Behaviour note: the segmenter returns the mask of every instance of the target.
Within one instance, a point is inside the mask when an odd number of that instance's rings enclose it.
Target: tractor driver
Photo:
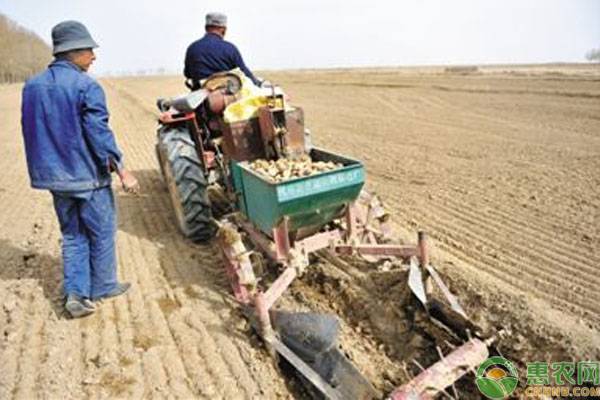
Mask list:
[[[255,85],[260,86],[260,82],[246,66],[240,53],[234,44],[224,40],[227,29],[227,16],[221,13],[213,12],[206,15],[205,29],[206,33],[202,38],[194,42],[186,50],[184,76],[192,81],[192,89],[199,89],[199,81],[219,72],[228,71],[235,68],[240,68],[247,77],[252,80]]]

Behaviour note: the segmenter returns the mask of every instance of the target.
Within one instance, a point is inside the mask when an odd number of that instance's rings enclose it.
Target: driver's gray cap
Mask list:
[[[227,17],[225,14],[218,12],[211,12],[207,14],[206,15],[206,21],[205,25],[208,26],[227,27]]]
[[[81,23],[77,21],[63,21],[52,28],[53,55],[73,50],[95,48],[99,47],[97,43],[94,41],[86,27]]]

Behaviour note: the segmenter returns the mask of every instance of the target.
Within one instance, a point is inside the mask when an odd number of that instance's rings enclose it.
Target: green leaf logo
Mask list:
[[[481,393],[491,399],[503,399],[511,395],[518,385],[518,373],[511,361],[499,356],[495,356],[489,358],[478,367],[476,378],[476,383]]]

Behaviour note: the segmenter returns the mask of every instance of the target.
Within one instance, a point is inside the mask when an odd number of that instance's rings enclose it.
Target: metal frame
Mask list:
[[[251,263],[240,238],[237,250],[232,250],[236,246],[222,244],[226,268],[236,300],[245,305],[270,354],[283,356],[303,373],[305,377],[330,399],[340,399],[340,392],[326,382],[288,348],[275,334],[271,323],[270,310],[291,284],[309,266],[308,255],[324,249],[339,255],[360,255],[366,257],[398,258],[405,261],[415,258],[423,274],[425,295],[429,297],[434,283],[439,287],[457,313],[465,317],[464,312],[454,297],[443,283],[429,262],[429,252],[426,234],[418,231],[417,243],[413,245],[379,243],[380,239],[389,238],[387,225],[383,224],[377,229],[371,226],[374,219],[387,220],[385,212],[376,200],[375,207],[360,207],[357,201],[348,205],[341,219],[344,223],[341,227],[320,232],[299,240],[291,240],[287,217],[272,229],[272,238],[262,232],[246,219],[239,218],[231,225],[240,228],[256,248],[282,267],[282,271],[272,284],[263,291],[255,287],[250,290],[241,282],[240,273],[252,271]],[[408,383],[396,389],[389,395],[389,399],[432,399],[437,393],[446,393],[444,389],[459,379],[472,368],[485,360],[488,355],[488,342],[477,339],[471,339],[445,357],[440,353],[441,360],[426,369]],[[373,204],[372,197],[369,204]]]
[[[387,223],[387,214],[377,197],[362,193],[360,200],[347,204],[340,226],[296,240],[289,230],[289,221],[286,216],[273,228],[270,237],[258,229],[249,221],[239,218],[233,224],[224,220],[230,235],[221,235],[220,244],[226,271],[236,300],[243,305],[253,325],[262,337],[271,355],[284,357],[329,399],[343,399],[340,391],[329,384],[291,350],[276,336],[271,321],[270,311],[291,284],[309,265],[309,254],[325,249],[340,255],[360,255],[366,259],[377,258],[397,258],[411,261],[411,271],[416,270],[418,275],[419,299],[428,310],[427,298],[431,295],[434,283],[438,286],[450,304],[452,310],[460,317],[466,318],[464,311],[430,264],[426,235],[419,231],[416,245],[411,246],[388,243],[391,235],[391,229]],[[469,340],[446,357],[440,353],[441,360],[423,371],[406,384],[394,390],[388,398],[393,400],[414,399],[431,399],[440,392],[452,398],[445,389],[488,357],[488,348],[492,339],[486,340],[472,339],[469,335]],[[185,123],[190,127],[191,135],[196,144],[196,150],[206,172],[215,167],[225,168],[217,158],[222,154],[216,144],[216,152],[205,149],[202,134],[209,127],[199,126],[196,112],[181,113],[163,112],[158,119],[163,124]],[[282,271],[272,284],[263,291],[258,288],[250,256],[252,252],[246,249],[237,229],[242,230],[256,248],[282,267]],[[263,117],[260,121],[263,148],[267,149],[277,136],[287,140],[293,137],[277,129],[271,109],[264,108],[261,112]],[[299,149],[303,149],[303,129],[298,137]],[[235,132],[243,134],[245,127],[239,126]],[[230,137],[234,132],[228,126]],[[360,201],[368,206],[361,207]],[[228,137],[225,131],[224,138]]]
[[[420,232],[417,246],[412,246],[388,244],[352,244],[358,230],[357,224],[353,220],[355,210],[353,206],[347,207],[345,218],[349,228],[345,232],[339,229],[318,233],[290,244],[286,218],[273,230],[273,242],[249,222],[242,223],[241,227],[255,244],[273,261],[280,264],[284,267],[283,271],[263,294],[259,290],[255,297],[254,305],[261,322],[261,326],[271,327],[268,311],[285,291],[297,276],[303,272],[303,267],[308,266],[308,255],[319,250],[326,249],[342,255],[359,254],[400,258],[405,259],[415,256],[419,258],[421,265],[428,265],[428,251],[424,233]],[[347,238],[342,241],[343,236]]]

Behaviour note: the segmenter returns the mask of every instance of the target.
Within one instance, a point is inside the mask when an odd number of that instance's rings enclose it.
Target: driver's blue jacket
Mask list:
[[[192,43],[186,50],[184,76],[195,81],[199,81],[219,72],[228,71],[239,67],[245,75],[252,80],[255,85],[260,86],[260,82],[252,73],[246,65],[239,51],[235,45],[225,40],[220,36],[214,33],[206,33],[204,37]]]
[[[50,64],[48,69],[27,81],[22,92],[22,129],[31,184],[35,188],[66,192],[90,190],[111,185],[110,171],[114,168],[122,168],[122,156],[108,123],[109,118],[104,91],[96,81],[74,64],[65,60],[58,60]]]

